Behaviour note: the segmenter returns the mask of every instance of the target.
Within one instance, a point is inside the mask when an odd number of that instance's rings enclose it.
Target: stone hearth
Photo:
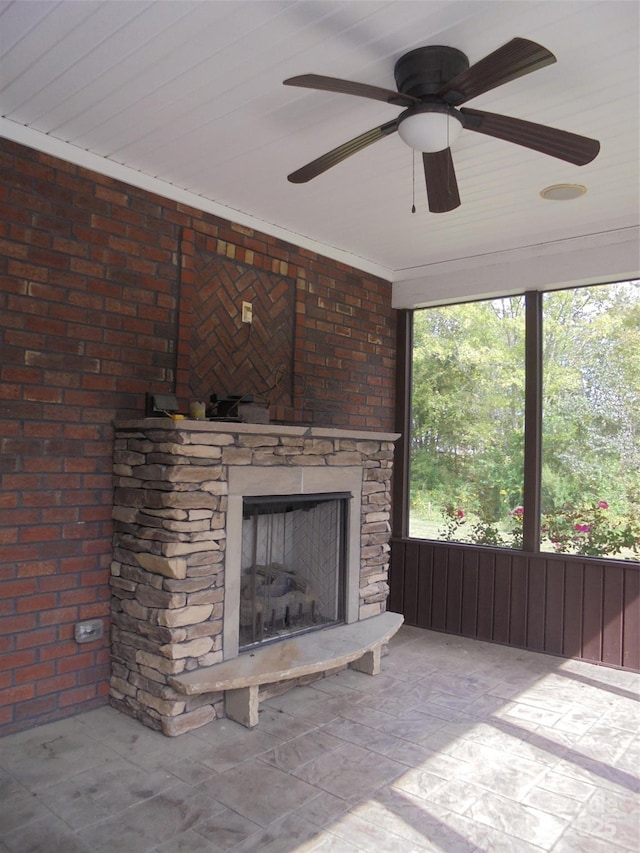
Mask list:
[[[171,736],[225,716],[222,693],[186,696],[172,689],[171,677],[238,657],[242,507],[243,496],[321,494],[339,491],[349,493],[345,622],[355,622],[384,612],[387,600],[393,443],[397,434],[288,426],[174,420],[161,418],[117,423],[114,456],[114,552],[112,564],[112,705]]]

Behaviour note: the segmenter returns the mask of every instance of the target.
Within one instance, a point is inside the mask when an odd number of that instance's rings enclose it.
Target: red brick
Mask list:
[[[53,507],[43,509],[40,514],[42,523],[56,523],[61,524],[73,522],[78,522],[79,512],[78,508],[72,507],[57,507]]]
[[[4,546],[10,545],[14,545],[17,543],[19,532],[17,527],[12,527],[0,528],[0,544]]]
[[[13,615],[15,612],[15,599],[4,598],[0,598],[0,616],[5,617]]]
[[[17,685],[34,682],[46,678],[52,677],[55,673],[55,665],[50,661],[45,663],[39,663],[31,666],[18,668],[15,673],[15,681]]]
[[[66,689],[76,685],[76,677],[75,673],[65,673],[38,681],[35,686],[37,695],[42,696],[52,693],[58,693]]]
[[[13,385],[6,383],[0,385],[0,399],[17,401],[21,399],[23,390],[21,385],[17,384]]]
[[[93,375],[89,374],[82,377],[82,388],[84,389],[106,391],[114,391],[116,387],[115,379],[111,376],[97,375]]]
[[[84,604],[94,603],[96,597],[95,592],[93,587],[85,587],[83,588],[60,591],[58,598],[60,606],[66,606]]]
[[[45,575],[53,575],[56,571],[56,563],[51,560],[23,560],[18,567],[18,577],[23,578],[41,577]]]
[[[42,382],[42,374],[41,370],[35,368],[20,366],[8,365],[4,365],[0,372],[0,376],[4,382],[16,383],[20,384],[29,383],[34,384]]]
[[[72,271],[81,275],[93,278],[102,278],[104,274],[104,269],[101,264],[78,258],[72,258],[70,262],[70,268]]]
[[[77,652],[77,644],[73,641],[64,641],[45,646],[39,651],[39,657],[41,661],[56,660],[62,658],[71,656]],[[69,636],[73,636],[72,632]]]
[[[36,661],[36,652],[32,650],[30,651],[24,651],[17,653],[0,655],[0,670],[12,670],[30,666]]]
[[[6,704],[9,705],[23,702],[35,696],[35,688],[33,684],[25,684],[16,686],[0,691],[0,705]]]
[[[31,631],[36,626],[36,617],[32,614],[24,614],[19,616],[9,616],[0,618],[0,634],[8,634],[14,636],[16,641],[16,648],[26,648],[29,644],[21,645],[22,638],[28,636],[27,632]]]
[[[94,567],[95,562],[92,558],[88,558],[85,556],[80,556],[74,555],[74,556],[63,559],[59,561],[60,570],[65,573],[80,573],[84,574],[84,570]]]
[[[38,583],[38,590],[43,593],[50,592],[54,592],[62,590],[68,590],[76,587],[80,582],[80,576],[64,574],[41,578]]]
[[[22,720],[30,720],[38,718],[38,722],[47,722],[47,714],[55,714],[57,706],[57,697],[54,695],[51,695],[20,702],[15,709],[15,718],[17,721]]]
[[[29,543],[54,541],[60,538],[60,527],[55,525],[33,525],[35,526],[23,527],[20,531],[20,538],[23,543]]]
[[[54,608],[57,603],[55,594],[40,594],[23,597],[18,600],[16,608],[17,612],[22,614],[37,611],[42,611]]]
[[[60,658],[55,666],[57,672],[61,674],[78,671],[93,666],[94,662],[94,654],[91,652],[85,652],[72,655],[74,656]],[[53,669],[53,664],[50,665]]]
[[[26,507],[45,507],[58,504],[60,501],[60,497],[59,492],[53,491],[48,492],[33,490],[29,489],[22,492],[22,504]]]
[[[57,472],[62,470],[62,459],[51,456],[47,456],[43,457],[27,458],[24,461],[24,469],[26,473],[47,472]]]
[[[7,270],[10,275],[20,279],[31,281],[47,282],[49,276],[49,272],[47,268],[24,262],[12,259],[8,259]]]
[[[37,592],[38,586],[36,580],[19,580],[0,583],[0,599],[15,599],[20,597],[32,595]]]
[[[97,665],[78,672],[77,681],[78,685],[85,684],[90,684],[101,681],[107,681],[110,676],[110,663],[106,663],[101,665]]]
[[[73,239],[58,236],[54,236],[52,243],[52,248],[56,251],[64,254],[68,256],[75,255],[81,257],[86,257],[88,252],[88,247]]]
[[[108,600],[101,603],[86,605],[81,605],[79,612],[79,616],[81,620],[92,618],[107,617],[109,614],[111,608]]]
[[[73,623],[79,619],[77,607],[56,607],[58,608],[45,610],[40,612],[38,620],[40,626],[49,626]]]
[[[59,707],[64,708],[81,704],[86,703],[95,698],[99,694],[95,684],[90,684],[70,690],[65,690],[60,696],[58,701]]]
[[[51,387],[42,387],[37,389],[26,388],[24,394],[24,399],[37,402],[50,403],[59,403],[62,399],[62,394],[61,390]]]

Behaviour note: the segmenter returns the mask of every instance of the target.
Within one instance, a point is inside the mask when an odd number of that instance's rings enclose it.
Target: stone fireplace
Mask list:
[[[112,660],[111,701],[117,708],[172,736],[225,716],[222,693],[182,696],[170,683],[176,676],[233,660],[257,644],[277,641],[279,631],[333,630],[328,623],[351,624],[385,612],[390,528],[390,485],[395,434],[261,424],[156,419],[117,423],[114,454],[114,554],[112,564]],[[294,543],[271,542],[269,553],[260,538],[278,538],[300,513],[295,533],[286,532],[287,539],[308,539],[303,554]],[[329,514],[337,512],[335,540],[313,543],[312,524],[327,532]],[[329,564],[336,560],[336,576],[324,581],[314,574],[325,569],[305,553],[316,549]],[[262,601],[247,615],[246,606],[252,587],[261,587]],[[276,510],[270,532],[265,528],[270,506]],[[334,590],[335,600],[321,585]]]

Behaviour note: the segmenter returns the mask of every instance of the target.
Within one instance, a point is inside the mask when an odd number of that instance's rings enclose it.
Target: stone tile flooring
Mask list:
[[[395,853],[496,851],[574,853],[612,853],[639,850],[639,675],[410,628],[403,628],[392,642],[380,676],[372,677],[349,670],[262,703],[259,727],[251,731],[225,720],[170,740],[107,707],[0,740],[0,851],[14,853],[217,853],[224,851],[266,853]]]

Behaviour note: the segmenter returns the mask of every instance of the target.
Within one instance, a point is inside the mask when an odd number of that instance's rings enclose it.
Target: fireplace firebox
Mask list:
[[[313,495],[243,497],[241,580],[239,618],[239,650],[242,651],[296,634],[344,622],[345,573],[348,500],[353,496],[349,493],[325,493]]]

